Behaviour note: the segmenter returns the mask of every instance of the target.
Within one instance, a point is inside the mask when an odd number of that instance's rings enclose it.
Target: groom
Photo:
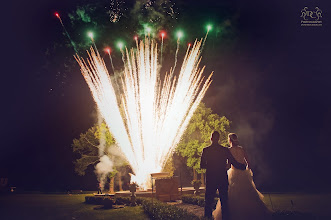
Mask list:
[[[203,152],[201,157],[200,168],[202,169],[206,169],[206,182],[205,205],[205,217],[210,218],[212,217],[212,206],[214,199],[216,191],[217,189],[219,192],[220,200],[222,208],[222,219],[227,220],[229,215],[228,208],[228,187],[227,164],[227,159],[229,162],[229,164],[233,164],[236,168],[243,170],[247,169],[245,165],[237,162],[232,155],[228,148],[226,148],[218,144],[220,136],[219,132],[214,131],[211,136],[211,145],[203,149]]]

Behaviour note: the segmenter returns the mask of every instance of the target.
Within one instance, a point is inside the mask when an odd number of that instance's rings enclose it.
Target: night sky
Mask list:
[[[203,25],[208,21],[220,23],[227,19],[231,22],[231,33],[222,37],[211,31],[204,50],[202,64],[206,66],[205,74],[215,71],[212,85],[203,101],[218,114],[226,116],[233,124],[233,132],[237,132],[241,141],[251,158],[253,170],[258,188],[269,191],[305,191],[328,190],[331,183],[330,172],[331,97],[331,52],[330,1],[261,1],[205,1],[174,1],[179,10],[178,25],[189,32],[188,40],[203,37]],[[72,140],[92,126],[96,121],[95,104],[77,65],[69,72],[64,73],[61,67],[75,53],[71,48],[52,50],[52,56],[46,56],[47,52],[56,42],[67,41],[60,24],[53,14],[58,9],[65,24],[70,22],[66,14],[83,1],[39,1],[33,0],[10,3],[4,7],[1,20],[2,62],[1,110],[2,116],[0,155],[0,177],[9,177],[10,184],[25,189],[57,189],[93,187],[96,180],[92,171],[90,176],[78,177],[73,170],[73,155],[71,147]],[[306,6],[313,10],[317,5],[322,11],[323,27],[300,27],[300,11]],[[69,31],[72,35],[78,35],[71,27]]]

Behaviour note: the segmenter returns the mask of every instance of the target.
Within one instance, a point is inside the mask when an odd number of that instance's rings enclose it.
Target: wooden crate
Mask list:
[[[179,182],[179,178],[177,177],[167,177],[165,178],[159,178],[155,179],[156,197],[158,199],[161,201],[174,201],[178,199],[179,194],[178,190]]]

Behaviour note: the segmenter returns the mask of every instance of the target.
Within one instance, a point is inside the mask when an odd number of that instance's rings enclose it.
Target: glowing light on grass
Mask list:
[[[205,80],[203,76],[204,67],[199,69],[201,41],[196,41],[192,47],[186,53],[178,77],[173,77],[168,73],[162,81],[160,77],[157,44],[147,38],[145,42],[140,40],[137,50],[126,50],[126,63],[124,67],[121,84],[116,87],[116,83],[110,77],[104,61],[92,46],[86,61],[77,55],[75,57],[80,66],[83,75],[90,89],[97,106],[115,139],[131,166],[134,173],[131,180],[136,182],[142,188],[148,187],[151,173],[160,172],[182,136],[194,112],[204,96],[211,82],[211,74]],[[124,92],[121,94],[116,94],[115,90]]]

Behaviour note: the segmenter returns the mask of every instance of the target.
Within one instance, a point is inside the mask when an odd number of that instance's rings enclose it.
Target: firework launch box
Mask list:
[[[153,183],[155,190],[156,194],[155,194],[157,199],[164,202],[169,201],[173,201],[178,200],[179,193],[178,190],[179,182],[179,178],[176,176],[169,176],[169,174],[165,173],[159,173],[152,175],[152,177],[155,181],[155,186]]]

